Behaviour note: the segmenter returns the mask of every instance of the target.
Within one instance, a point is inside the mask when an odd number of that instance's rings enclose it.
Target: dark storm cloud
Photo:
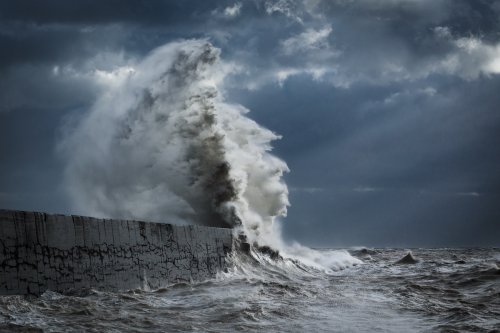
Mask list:
[[[0,41],[2,44],[2,52],[0,56],[0,69],[10,68],[13,66],[25,64],[35,64],[40,65],[47,64],[51,64],[70,61],[73,62],[90,57],[95,56],[98,50],[104,52],[119,48],[124,41],[125,31],[118,26],[109,25],[98,28],[62,25],[56,25],[42,26],[30,24],[17,23],[4,23],[0,24]]]
[[[273,77],[277,80],[294,75],[306,74],[332,82],[338,86],[348,86],[356,82],[369,82],[373,84],[385,84],[390,82],[419,79],[434,74],[452,74],[468,79],[493,72],[498,72],[498,68],[492,71],[491,62],[499,52],[495,48],[498,43],[498,21],[494,2],[487,5],[480,3],[440,1],[325,1],[315,5],[306,6],[302,11],[297,11],[297,20],[281,29],[270,29],[264,24],[267,33],[264,38],[279,42],[269,43],[262,52],[258,46],[260,42],[255,42],[255,49],[263,56],[252,62],[254,71],[267,78]],[[245,56],[246,52],[241,52],[240,56]]]
[[[496,134],[499,130],[500,116],[496,110],[500,100],[494,93],[500,86],[499,79],[491,79],[486,82],[456,82],[451,88],[447,82],[431,88],[416,88],[414,84],[372,89],[361,100],[358,95],[365,91],[367,87],[355,87],[328,95],[322,84],[292,78],[282,89],[267,89],[261,101],[253,95],[240,98],[254,110],[263,110],[262,114],[253,115],[261,122],[265,122],[288,139],[278,142],[279,152],[285,155],[294,172],[304,172],[297,179],[301,186],[320,186],[326,179],[340,186],[356,186],[366,184],[377,187],[411,186],[417,189],[429,183],[434,184],[448,181],[452,184],[466,185],[471,178],[482,181],[482,187],[491,184],[499,175],[494,171],[500,160],[495,151],[500,139]],[[314,106],[315,113],[306,118],[299,116]],[[267,121],[266,108],[273,109],[273,119]],[[314,166],[315,173],[309,173],[308,165]],[[273,100],[274,104],[270,105],[265,100]]]
[[[500,144],[500,115],[497,110],[500,100],[495,92],[500,88],[500,81],[496,78],[473,81],[454,79],[433,78],[428,81],[371,88],[364,86],[353,86],[349,89],[327,93],[323,84],[292,77],[282,88],[272,89],[268,86],[265,93],[254,92],[261,97],[249,96],[241,97],[252,110],[263,110],[254,117],[284,135],[284,139],[277,144],[277,153],[286,158],[292,171],[288,178],[291,188],[291,206],[285,230],[289,236],[299,235],[312,244],[331,244],[348,245],[354,242],[366,245],[386,244],[401,245],[439,245],[444,241],[451,245],[497,244],[499,210],[495,207],[499,199],[500,174],[497,170],[500,160],[497,148]],[[266,115],[269,109],[273,109],[273,118]],[[316,231],[322,229],[321,237]],[[309,117],[300,117],[307,112]]]
[[[500,115],[497,111],[500,99],[496,93],[500,87],[500,80],[496,77],[474,81],[464,81],[460,79],[431,78],[427,81],[373,88],[358,86],[328,94],[321,83],[313,83],[298,79],[291,79],[279,90],[267,89],[262,101],[248,95],[245,100],[253,110],[265,110],[265,100],[272,100],[273,120],[266,120],[266,115],[260,113],[257,118],[285,136],[277,145],[278,153],[285,157],[292,171],[289,180],[292,190],[287,232],[290,236],[298,235],[312,243],[348,245],[355,241],[365,245],[382,244],[390,239],[390,244],[438,245],[445,239],[449,245],[497,244],[499,210],[495,207],[500,197],[500,184],[498,148],[500,144]],[[297,116],[302,113],[309,113],[314,104],[315,113],[306,118]],[[320,228],[324,231],[320,237],[313,231]]]
[[[107,1],[89,0],[70,3],[63,0],[51,0],[42,2],[27,0],[19,0],[21,1],[3,2],[0,8],[0,17],[5,20],[21,21],[38,24],[62,23],[71,24],[107,24],[114,22],[146,24],[172,25],[178,23],[182,24],[187,20],[204,19],[217,4],[205,1],[149,1],[145,0],[129,1],[111,0]]]
[[[142,54],[162,43],[167,39],[193,37],[207,34],[212,29],[232,24],[232,20],[217,19],[217,15],[233,2],[223,1],[216,2],[198,1],[82,1],[72,3],[60,0],[58,1],[21,1],[1,2],[0,7],[0,39],[3,51],[0,57],[1,65],[8,66],[17,63],[32,63],[66,61],[73,61],[91,56],[99,52],[124,49]]]
[[[174,39],[207,37],[222,50],[222,57],[240,70],[226,81],[227,98],[251,108],[250,116],[283,136],[276,144],[276,153],[288,162],[292,171],[287,178],[290,185],[292,206],[284,228],[287,235],[313,245],[388,244],[448,244],[462,245],[499,244],[490,236],[498,231],[499,170],[500,118],[498,111],[500,82],[500,1],[435,0],[431,1],[394,0],[326,1],[64,1],[5,1],[0,3],[0,125],[1,129],[0,206],[65,212],[69,207],[57,185],[47,192],[51,184],[58,184],[62,168],[55,152],[61,131],[67,129],[66,123],[86,110],[94,101],[107,75],[142,57],[156,47]]]

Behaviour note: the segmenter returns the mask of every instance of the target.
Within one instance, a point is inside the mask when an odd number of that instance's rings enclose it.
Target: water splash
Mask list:
[[[286,163],[271,154],[271,142],[281,137],[246,117],[248,110],[240,105],[228,103],[221,92],[227,65],[220,58],[220,51],[205,40],[186,40],[167,44],[151,52],[144,60],[130,67],[115,80],[60,146],[67,162],[65,184],[77,212],[89,215],[118,218],[131,218],[173,223],[234,227],[237,233],[245,234],[249,243],[270,246],[291,258],[303,257],[306,262],[316,264],[325,260],[312,250],[302,247],[287,247],[282,240],[275,221],[286,214],[289,203],[287,186],[281,178],[288,169]]]
[[[226,103],[217,86],[224,80],[223,69],[219,56],[220,51],[205,40],[190,40],[168,44],[155,50],[133,68],[123,80],[105,92],[64,143],[63,150],[67,158],[66,179],[67,188],[77,211],[100,216],[136,218],[177,223],[193,223],[216,226],[240,226],[252,237],[257,238],[269,228],[277,217],[286,215],[288,190],[281,177],[288,169],[285,163],[269,153],[271,141],[280,137],[244,116],[247,111],[243,106]]]

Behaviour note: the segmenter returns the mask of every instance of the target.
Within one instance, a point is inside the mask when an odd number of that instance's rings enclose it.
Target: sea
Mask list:
[[[389,248],[352,248],[347,250],[315,249],[325,255],[334,258],[349,256],[356,258],[344,267],[337,265],[332,269],[323,269],[304,264],[300,261],[260,252],[242,253],[236,252],[231,255],[227,271],[219,273],[215,279],[196,283],[184,283],[169,285],[157,290],[131,290],[120,292],[88,290],[68,295],[47,291],[39,297],[0,296],[0,332],[409,332],[500,332],[500,248],[440,248],[436,249],[422,248],[411,249]],[[417,263],[397,263],[410,251]]]

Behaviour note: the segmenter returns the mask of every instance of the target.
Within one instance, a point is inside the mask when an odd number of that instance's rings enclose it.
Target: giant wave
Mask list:
[[[65,138],[60,147],[66,162],[65,184],[77,212],[89,215],[119,218],[131,218],[187,224],[191,223],[234,228],[236,235],[245,235],[245,239],[257,248],[264,246],[279,250],[283,259],[298,260],[307,265],[328,270],[346,267],[359,262],[346,252],[319,252],[297,244],[291,246],[284,243],[280,234],[279,219],[287,215],[288,189],[282,178],[288,168],[285,162],[271,154],[271,142],[281,137],[246,116],[248,108],[225,101],[223,87],[228,65],[220,59],[220,50],[206,40],[184,40],[167,44],[153,51],[141,61],[133,65],[110,86]]]

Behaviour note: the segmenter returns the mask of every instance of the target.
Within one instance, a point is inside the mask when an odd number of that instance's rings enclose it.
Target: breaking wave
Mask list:
[[[282,242],[276,221],[287,214],[288,188],[281,178],[288,168],[285,162],[270,153],[272,141],[281,137],[245,116],[248,110],[240,105],[228,103],[220,90],[228,67],[220,59],[220,51],[205,40],[188,40],[170,43],[153,51],[142,61],[127,70],[100,98],[61,145],[66,161],[65,184],[77,212],[103,217],[144,219],[163,222],[186,224],[191,223],[235,228],[235,234],[243,234],[247,243],[279,249],[281,254],[288,259],[300,259],[307,264],[341,267],[357,261],[346,254],[338,256],[325,255],[299,245],[287,246]]]

